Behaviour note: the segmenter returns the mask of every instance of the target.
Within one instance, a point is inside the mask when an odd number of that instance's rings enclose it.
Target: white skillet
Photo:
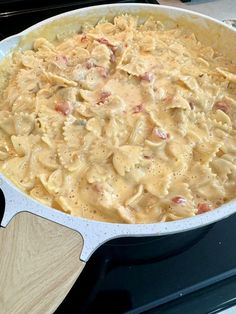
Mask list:
[[[1,226],[6,227],[9,222],[17,213],[24,212],[28,212],[47,219],[76,231],[80,234],[83,240],[80,249],[80,259],[82,264],[86,263],[93,252],[100,246],[107,241],[119,237],[156,236],[167,235],[202,227],[220,220],[227,217],[236,212],[236,201],[232,201],[210,212],[190,218],[172,222],[165,222],[149,224],[117,224],[93,221],[72,216],[45,206],[34,200],[21,192],[0,173],[0,186],[5,198],[5,210],[3,218],[1,222]],[[211,18],[198,13],[172,7],[154,5],[136,4],[112,4],[108,5],[85,8],[73,11],[55,16],[35,25],[20,33],[10,37],[0,42],[0,60],[8,54],[18,45],[21,40],[30,35],[32,39],[40,35],[40,30],[52,24],[52,34],[62,28],[63,20],[65,28],[70,24],[68,21],[75,25],[81,24],[80,19],[86,18],[98,20],[105,16],[111,17],[126,12],[143,16],[156,15],[163,19],[168,18],[193,30],[201,40],[211,45],[220,51],[224,51],[226,55],[236,61],[236,31],[223,23]]]

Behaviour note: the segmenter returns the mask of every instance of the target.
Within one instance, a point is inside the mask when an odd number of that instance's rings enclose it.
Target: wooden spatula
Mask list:
[[[0,314],[44,314],[53,313],[63,300],[71,288],[81,272],[85,264],[84,262],[80,261],[80,255],[83,245],[83,239],[79,233],[63,226],[32,214],[24,212],[16,215],[6,228],[0,228]]]

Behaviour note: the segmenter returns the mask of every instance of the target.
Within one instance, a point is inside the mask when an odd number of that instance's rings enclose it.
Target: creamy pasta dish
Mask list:
[[[12,53],[6,73],[5,84],[0,93],[0,171],[22,190],[43,204],[76,216],[103,221],[126,223],[149,223],[175,220],[207,212],[236,197],[236,66],[219,53],[199,42],[193,33],[179,27],[168,27],[151,17],[141,24],[132,16],[124,15],[115,17],[113,22],[101,21],[94,27],[86,24],[80,32],[65,36],[60,36],[52,43],[41,37],[35,40],[32,49]]]

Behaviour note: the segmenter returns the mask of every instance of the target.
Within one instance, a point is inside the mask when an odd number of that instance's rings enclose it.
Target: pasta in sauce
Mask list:
[[[44,38],[36,39],[31,50],[13,52],[7,76],[7,85],[1,90],[0,115],[0,170],[22,190],[32,197],[46,205],[76,216],[103,221],[127,223],[149,223],[181,219],[211,210],[236,197],[236,66],[211,48],[201,44],[192,33],[178,27],[166,27],[151,17],[140,25],[136,17],[123,15],[115,17],[113,22],[101,21],[94,27],[86,27],[83,32],[51,43]]]

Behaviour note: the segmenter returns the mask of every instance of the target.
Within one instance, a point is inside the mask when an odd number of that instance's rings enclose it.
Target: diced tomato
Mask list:
[[[169,95],[170,96],[168,96],[163,100],[168,104],[172,102],[174,97]]]
[[[162,129],[155,127],[154,126],[152,133],[153,135],[163,140],[165,140],[169,138],[170,137],[169,133]]]
[[[198,210],[198,214],[201,214],[209,211],[213,209],[212,208],[210,204],[206,203],[199,203],[197,206]]]
[[[62,55],[62,59],[63,59],[65,63],[68,63],[68,58],[64,55]]]
[[[180,196],[176,196],[172,198],[171,201],[176,204],[181,205],[185,205],[186,203],[186,199],[184,197]]]
[[[85,34],[83,35],[82,36],[80,40],[82,43],[85,43],[88,39],[86,35]]]
[[[70,114],[71,113],[73,109],[71,104],[69,102],[65,101],[59,101],[56,103],[55,110],[61,113],[66,116]]]
[[[114,44],[110,43],[107,39],[103,38],[100,38],[96,40],[98,41],[98,42],[107,46],[108,47],[114,52],[117,48]]]
[[[112,53],[110,57],[110,61],[113,63],[115,63],[116,59],[116,57],[114,53]]]
[[[100,74],[103,78],[107,78],[108,76],[108,70],[105,68],[101,66],[99,66],[97,67]]]
[[[64,55],[58,55],[60,56],[56,56],[56,58],[57,62],[58,62],[64,65],[67,65],[68,61],[68,58]]]
[[[109,45],[110,45],[108,40],[104,38],[101,38],[97,39],[98,42],[102,44]]]
[[[104,103],[107,98],[111,96],[111,92],[107,91],[103,91],[100,96],[98,103]]]
[[[55,63],[57,66],[58,67],[63,70],[64,69],[67,67],[68,63],[68,58],[64,55],[57,55],[55,58],[56,63],[55,61]]]
[[[89,69],[90,69],[95,66],[93,60],[89,59],[88,59],[85,64],[86,68]]]
[[[92,189],[96,192],[100,194],[101,192],[102,194],[103,190],[102,185],[97,183],[93,183],[92,185]]]
[[[226,102],[222,101],[219,101],[215,103],[214,106],[215,109],[220,110],[227,114],[229,111],[229,106]]]
[[[151,72],[145,72],[144,74],[139,76],[140,79],[144,81],[150,82],[153,81],[154,77],[154,74]]]
[[[138,105],[133,108],[133,113],[139,113],[144,111],[144,108],[142,104]]]
[[[111,46],[110,49],[112,50],[113,54],[118,50],[120,49],[119,46]]]

